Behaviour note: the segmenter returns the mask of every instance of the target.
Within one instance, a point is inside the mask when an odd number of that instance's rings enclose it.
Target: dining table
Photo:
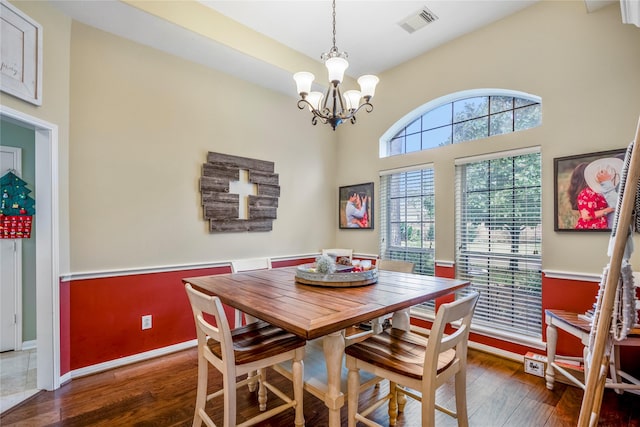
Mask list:
[[[408,330],[410,326],[409,307],[450,294],[469,286],[469,281],[381,270],[377,271],[377,281],[363,286],[338,286],[301,283],[296,280],[297,266],[185,278],[183,282],[188,283],[210,294],[218,296],[222,302],[250,316],[273,324],[311,342],[321,337],[326,371],[326,386],[321,397],[328,409],[329,427],[340,427],[340,410],[345,401],[345,394],[341,385],[344,351],[348,338],[344,331],[354,326],[391,315],[393,327]]]

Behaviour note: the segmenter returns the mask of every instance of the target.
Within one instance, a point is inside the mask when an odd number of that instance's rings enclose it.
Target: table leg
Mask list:
[[[379,318],[376,318],[371,321],[372,325],[372,330],[373,334],[380,334],[383,330],[383,318],[381,317],[377,317]]]
[[[403,330],[408,331],[410,330],[410,308],[405,309],[394,312],[392,319],[392,327]],[[403,393],[396,393],[396,397],[395,402],[390,402],[389,407],[389,411],[390,417],[393,410],[396,414],[399,410],[399,412],[403,412],[406,404],[407,398]],[[394,423],[395,426],[395,420],[393,417],[390,418]],[[396,407],[392,408],[392,403]]]
[[[408,308],[394,312],[392,319],[392,324],[393,328],[409,331],[410,329],[410,309]]]
[[[327,371],[328,388],[324,400],[329,412],[329,427],[340,427],[340,409],[344,404],[344,395],[341,390],[341,375],[342,359],[344,355],[345,343],[344,338],[341,332],[335,332],[327,335],[323,339],[323,348]]]
[[[249,315],[245,313],[244,316],[245,316],[246,324],[257,322],[258,320],[256,317]],[[249,391],[254,392],[256,389],[256,382],[252,382],[254,381],[248,383],[248,387]],[[247,375],[252,378],[258,375],[258,371],[252,371]],[[242,312],[236,309],[236,313],[239,313],[239,316],[240,320],[239,325],[242,325]],[[265,403],[264,407],[266,408],[266,394],[265,397]],[[265,409],[260,409],[263,410]]]
[[[556,352],[556,348],[558,335],[556,326],[552,324],[548,324],[546,331],[547,337],[547,358],[546,381],[546,386],[549,390],[553,390],[554,386],[555,377],[555,373],[552,364],[555,360]]]

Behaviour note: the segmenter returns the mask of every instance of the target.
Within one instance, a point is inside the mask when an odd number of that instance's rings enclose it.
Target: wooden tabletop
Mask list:
[[[545,314],[550,317],[560,321],[581,330],[588,335],[591,330],[591,322],[578,317],[578,313],[568,311],[564,310],[546,309]]]
[[[381,316],[422,303],[453,292],[469,285],[467,281],[379,270],[378,283],[359,287],[335,288],[300,284],[295,281],[296,266],[267,270],[259,270],[230,274],[184,278],[183,282],[188,283],[217,296],[226,304],[253,316],[283,328],[305,339],[314,339]]]

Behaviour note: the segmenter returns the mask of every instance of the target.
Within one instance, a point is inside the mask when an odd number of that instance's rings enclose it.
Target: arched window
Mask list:
[[[429,149],[445,145],[458,143],[532,128],[541,125],[541,102],[539,97],[521,92],[501,89],[479,89],[454,93],[429,102],[407,114],[386,132],[380,140],[380,157],[386,157]]]

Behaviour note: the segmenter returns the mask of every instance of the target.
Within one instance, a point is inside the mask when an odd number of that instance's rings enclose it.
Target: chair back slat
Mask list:
[[[430,333],[425,354],[425,360],[423,368],[423,378],[433,377],[432,372],[437,372],[438,362],[441,355],[451,349],[456,348],[455,360],[452,363],[458,360],[462,360],[466,361],[467,345],[471,321],[473,314],[479,295],[476,291],[462,298],[452,302],[441,305],[437,312],[436,318]],[[460,324],[454,332],[445,336],[445,328],[447,325],[460,320]]]
[[[382,270],[399,272],[412,273],[414,272],[415,265],[413,262],[398,260],[391,260],[379,259],[376,263],[378,270]]]
[[[337,260],[341,258],[348,258],[349,261],[352,261],[353,257],[353,249],[341,248],[332,248],[328,249],[322,249],[322,255],[327,255]]]
[[[190,284],[186,284],[185,288],[191,304],[194,317],[199,345],[207,345],[208,340],[212,339],[220,344],[223,363],[227,364],[231,366],[235,365],[235,358],[232,343],[231,333],[228,321],[220,299],[216,296],[207,295],[193,288]],[[214,317],[216,325],[215,326],[205,319],[204,313]]]
[[[252,258],[250,259],[245,259],[235,260],[231,262],[232,272],[234,273],[246,271],[258,270],[271,269],[272,267],[271,258]]]

